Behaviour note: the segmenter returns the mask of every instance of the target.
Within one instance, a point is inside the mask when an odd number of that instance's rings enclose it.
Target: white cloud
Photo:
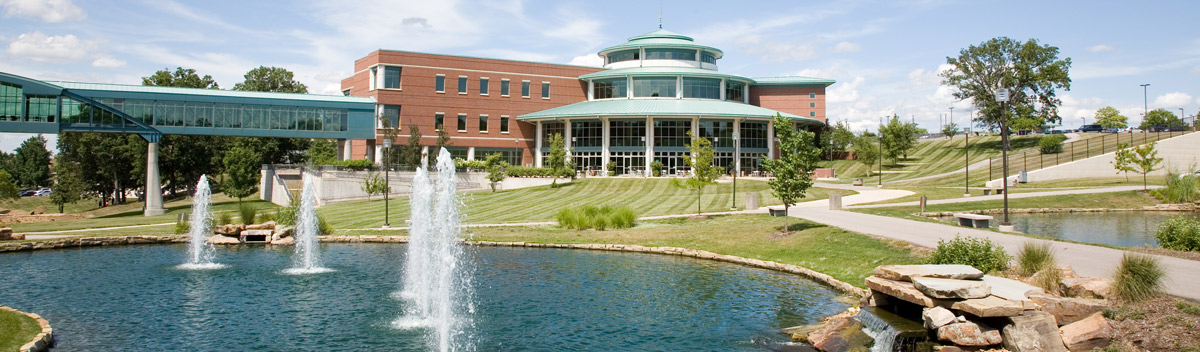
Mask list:
[[[865,77],[861,76],[857,76],[853,80],[834,85],[826,94],[826,99],[828,103],[850,103],[859,100],[860,96],[858,89],[865,81]]]
[[[75,36],[70,34],[63,36],[48,36],[40,32],[34,32],[21,35],[9,45],[7,52],[12,55],[41,62],[47,62],[62,63],[82,60],[87,57],[90,52],[94,51],[97,47],[93,42],[82,40]]]
[[[1189,70],[1189,73],[1194,74],[1200,75],[1200,66],[1196,66]]]
[[[584,54],[586,55],[576,56],[567,64],[574,65],[600,67],[604,65],[604,60],[599,55],[593,54]]]
[[[97,59],[92,62],[92,67],[113,68],[123,67],[126,66],[126,62],[111,56],[104,55],[97,58]]]
[[[542,31],[542,35],[547,37],[577,42],[579,42],[588,47],[592,47],[600,44],[604,39],[603,31],[604,29],[604,22],[594,19],[580,16],[588,12],[575,9],[564,8],[557,11],[556,15],[550,17],[559,22]]]
[[[5,17],[35,17],[40,18],[45,22],[49,22],[53,23],[71,20],[76,21],[85,19],[87,17],[85,12],[80,8],[76,6],[69,0],[0,0],[0,5],[5,9]]]
[[[1088,51],[1093,53],[1109,51],[1113,50],[1114,48],[1110,46],[1102,44],[1098,45],[1097,45],[1087,48]]]
[[[1180,92],[1172,92],[1156,97],[1153,105],[1158,107],[1167,108],[1168,110],[1173,109],[1187,105],[1194,99],[1188,94]]]
[[[843,41],[838,43],[834,48],[834,52],[857,52],[861,50],[860,46],[857,44]]]
[[[815,49],[811,46],[771,42],[766,43],[748,48],[747,52],[751,55],[761,56],[762,61],[773,62],[802,61],[816,58],[818,56]]]

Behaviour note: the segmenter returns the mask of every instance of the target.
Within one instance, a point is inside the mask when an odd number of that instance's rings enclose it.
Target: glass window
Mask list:
[[[482,132],[487,132],[488,130],[488,115],[479,115],[479,131]]]
[[[632,50],[628,50],[616,52],[612,53],[608,55],[608,63],[612,63],[625,61],[638,60],[639,58],[640,52],[637,48]]]
[[[434,124],[435,130],[442,130],[444,126],[444,114],[442,113],[436,113],[435,115],[435,119]]]
[[[522,80],[521,95],[522,97],[527,98],[530,96],[530,81],[526,80],[524,80],[523,82]]]
[[[344,89],[346,90],[342,90],[342,94],[345,96],[350,96],[351,92],[351,90],[349,89]]]
[[[542,82],[542,98],[547,100],[550,96],[550,83],[548,82]]]
[[[640,147],[645,146],[646,120],[611,120],[609,124],[610,134],[610,147]]]
[[[399,127],[400,125],[399,119],[400,113],[400,106],[396,105],[383,105],[383,109],[382,113],[384,118],[380,126],[384,128],[395,127]]]
[[[676,97],[676,77],[634,77],[633,84],[634,97]]]
[[[480,95],[488,95],[489,91],[489,79],[486,77],[482,77],[484,78],[480,78],[480,82],[479,89]]]
[[[509,96],[509,85],[510,81],[507,79],[502,79],[501,84],[501,96],[505,96],[505,97]]]
[[[438,92],[444,92],[445,90],[445,76],[440,74],[435,77],[435,91]]]
[[[687,49],[667,49],[663,48],[649,49],[646,49],[646,59],[649,60],[660,59],[677,60],[696,61],[696,51]]]
[[[810,99],[815,99],[816,97],[815,93],[810,93],[809,96]]]
[[[383,88],[399,89],[400,87],[401,67],[393,66],[384,66],[384,73]]]
[[[655,146],[668,147],[686,147],[690,142],[687,132],[691,130],[691,120],[654,120],[654,134]]]
[[[739,137],[741,148],[756,149],[767,149],[767,123],[763,122],[741,122]],[[743,164],[744,168],[746,166],[744,162]]]
[[[627,95],[628,80],[625,78],[615,78],[611,79],[602,79],[593,81],[593,98],[596,99],[621,98],[625,98]]]
[[[815,111],[810,111],[809,115],[811,116],[809,117],[815,117]]]
[[[602,122],[599,120],[587,120],[583,121],[572,121],[572,140],[571,145],[573,148],[578,147],[601,147],[603,140],[602,131],[603,133]]]
[[[457,123],[457,130],[460,132],[465,132],[467,129],[467,115],[465,114],[458,114]]]
[[[683,77],[683,96],[686,98],[720,99],[720,79],[700,78],[695,78]]]
[[[729,120],[703,120],[699,122],[700,136],[707,138],[713,142],[713,148],[734,148],[732,137],[733,131],[733,121]]]
[[[475,150],[475,160],[483,160],[493,154],[500,154],[500,160],[507,162],[511,165],[522,165],[522,159],[523,149],[518,147],[514,148],[481,148],[477,147]]]
[[[557,134],[563,136],[565,139],[565,131],[563,122],[542,122],[542,128],[543,132],[542,137],[543,141],[542,146],[548,150],[552,137]]]
[[[459,94],[466,94],[467,92],[467,77],[465,76],[459,76],[458,79],[458,85],[457,89]]]
[[[715,59],[716,61],[715,55],[712,54],[707,52],[705,52],[701,54],[701,61],[704,63],[715,64]]]
[[[23,87],[8,83],[0,82],[0,120],[9,121],[17,121],[23,119],[24,103],[24,98]]]
[[[58,106],[58,98],[54,96],[28,95],[26,103],[27,121],[34,122],[54,122],[58,114],[57,108]]]
[[[500,132],[503,133],[508,133],[509,131],[509,116],[503,116],[503,114],[500,118]]]
[[[733,101],[744,101],[744,97],[745,85],[744,83],[730,80],[726,81],[726,100]]]
[[[815,108],[816,106],[815,102],[810,102],[809,105],[810,108]]]

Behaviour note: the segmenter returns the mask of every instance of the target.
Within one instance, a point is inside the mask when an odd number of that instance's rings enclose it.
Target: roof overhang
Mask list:
[[[769,119],[779,115],[804,124],[823,125],[822,121],[752,105],[736,102],[702,99],[638,99],[607,99],[582,102],[549,109],[523,115],[516,117],[521,121],[552,120],[566,118],[624,117],[704,117]]]

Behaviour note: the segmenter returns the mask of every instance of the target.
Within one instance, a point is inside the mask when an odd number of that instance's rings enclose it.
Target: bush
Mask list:
[[[456,169],[463,169],[482,170],[486,168],[487,166],[484,160],[465,160],[461,158],[454,158]]]
[[[190,225],[187,220],[182,218],[178,218],[174,228],[174,234],[179,235],[183,234],[188,233],[190,229]]]
[[[330,165],[342,167],[346,169],[358,171],[375,169],[376,165],[373,161],[363,159],[359,160],[347,160],[333,161]]]
[[[1052,134],[1050,135],[1046,135],[1040,138],[1039,143],[1039,147],[1042,154],[1052,154],[1061,153],[1063,150],[1063,142],[1065,141],[1066,137],[1060,134]]]
[[[1048,268],[1053,269],[1055,262],[1050,243],[1046,242],[1037,243],[1031,242],[1026,242],[1020,251],[1017,256],[1017,270],[1020,275],[1026,277],[1031,277],[1043,270]]]
[[[1164,201],[1170,203],[1187,203],[1200,201],[1200,179],[1196,175],[1196,171],[1194,168],[1185,174],[1178,174],[1174,172],[1167,173],[1166,187],[1155,191],[1155,196]]]
[[[980,238],[956,236],[952,241],[939,240],[937,247],[929,258],[930,264],[962,264],[972,266],[986,273],[1007,269],[1011,257],[1001,246],[987,239]]]
[[[1113,277],[1113,292],[1116,297],[1126,302],[1134,302],[1154,297],[1160,294],[1162,287],[1162,280],[1165,275],[1165,271],[1157,259],[1147,255],[1131,253],[1125,253]]]
[[[636,215],[633,210],[627,207],[616,207],[605,205],[600,207],[590,206],[567,208],[561,210],[556,215],[556,219],[560,226],[570,229],[579,230],[589,229],[604,230],[611,228],[621,229],[633,227],[636,223]]]
[[[229,212],[220,212],[216,214],[214,225],[220,226],[221,225],[232,224],[232,214]]]
[[[505,174],[509,177],[551,177],[555,176],[555,170],[552,168],[543,168],[519,166],[514,165],[505,168]],[[565,168],[556,176],[565,178],[574,176],[574,170],[570,168]]]
[[[1159,243],[1164,248],[1185,251],[1195,251],[1200,250],[1200,221],[1193,220],[1185,217],[1177,217],[1169,219],[1158,226],[1155,236]]]
[[[294,226],[298,223],[299,209],[299,200],[293,200],[292,204],[286,207],[280,208],[275,214],[277,224],[281,225]],[[333,233],[334,229],[318,211],[317,215],[318,229],[319,235],[328,235]]]
[[[660,161],[656,160],[655,160],[651,162],[650,167],[652,171],[652,176],[657,177],[661,176],[661,173],[663,165]]]
[[[239,203],[238,208],[238,212],[240,216],[241,220],[243,224],[254,224],[258,208],[248,204],[244,203]]]

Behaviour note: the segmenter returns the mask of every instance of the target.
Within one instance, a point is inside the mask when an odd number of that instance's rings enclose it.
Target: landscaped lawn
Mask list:
[[[5,310],[0,310],[0,351],[17,351],[21,346],[30,341],[42,330],[35,320],[23,314]]]
[[[137,225],[174,223],[181,212],[190,212],[193,200],[189,197],[168,202],[165,205],[169,211],[167,214],[148,217],[143,216],[141,203],[122,204],[94,210],[88,213],[96,216],[84,219],[34,223],[21,223],[11,225],[15,232],[33,232],[71,230]],[[222,194],[217,194],[211,199],[213,212],[233,212],[236,217],[237,201]],[[151,231],[144,233],[123,233],[126,234],[159,234],[170,233],[172,229],[169,225],[152,228],[144,228],[140,231]],[[248,199],[244,201],[255,207],[272,209],[277,207],[271,203],[254,199]]]
[[[864,279],[871,275],[876,266],[888,264],[912,264],[922,261],[907,244],[877,238],[851,232],[838,228],[793,218],[789,220],[794,234],[773,240],[772,234],[779,232],[783,225],[783,219],[762,214],[716,216],[709,220],[693,221],[677,219],[646,221],[631,229],[599,231],[590,230],[580,231],[562,229],[554,226],[468,228],[463,230],[475,240],[491,241],[572,244],[590,243],[680,247],[704,250],[729,255],[766,260],[803,266],[834,277],[857,287],[864,287]]]
[[[1009,199],[1009,208],[1099,208],[1122,209],[1138,209],[1144,206],[1153,205],[1157,203],[1154,198],[1141,191],[1126,191],[1120,192],[1081,194]],[[926,212],[967,211],[978,210],[999,209],[1003,208],[1003,200],[987,200],[985,201],[927,205]],[[858,208],[849,210],[858,212],[879,215],[924,220],[928,220],[914,215],[921,210],[918,206],[902,206],[900,207],[872,208]]]

